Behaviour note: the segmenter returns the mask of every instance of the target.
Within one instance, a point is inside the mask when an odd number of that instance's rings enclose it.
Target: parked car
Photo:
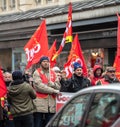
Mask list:
[[[120,127],[120,84],[113,84],[111,85],[101,86],[97,86],[86,88],[76,93],[62,108],[59,112],[54,115],[54,116],[47,125],[46,127]]]

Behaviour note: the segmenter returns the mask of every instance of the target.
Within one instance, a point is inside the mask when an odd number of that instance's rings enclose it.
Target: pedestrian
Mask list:
[[[13,118],[10,111],[10,105],[7,100],[7,95],[5,98],[5,104],[4,108],[5,112],[3,113],[6,113],[6,119],[7,117],[6,122],[6,123],[5,127],[14,127],[14,123]],[[4,79],[7,89],[8,89],[11,84],[12,80],[12,74],[11,73],[6,71],[5,73],[4,71],[3,77],[4,75]]]
[[[81,64],[77,62],[76,62],[73,64],[74,70],[73,74],[71,78],[65,81],[65,85],[67,88],[67,92],[73,92],[73,93],[78,91],[84,88],[91,86],[90,80],[86,77],[83,76],[83,70]]]
[[[92,87],[93,86],[95,86],[96,82],[104,77],[102,77],[103,70],[102,66],[98,64],[96,64],[95,66],[94,64],[93,71],[93,76],[90,77]]]
[[[113,83],[119,83],[120,82],[117,78],[115,74],[116,71],[114,67],[110,66],[109,65],[106,69],[104,76],[104,77],[96,82],[96,85],[107,85]]]
[[[12,78],[13,80],[11,84],[8,89],[8,101],[10,105],[10,110],[13,117],[14,122],[15,126],[16,127],[34,127],[34,124],[33,113],[35,109],[35,107],[33,103],[33,99],[37,98],[36,97],[36,93],[30,84],[29,84],[23,80],[23,75],[21,71],[17,70],[12,73]]]
[[[60,89],[60,84],[58,79],[55,73],[51,68],[50,70],[50,65],[49,58],[46,56],[42,56],[39,61],[40,67],[38,69],[37,68],[33,74],[33,84],[37,94],[37,97],[34,102],[36,106],[37,110],[34,114],[35,123],[35,127],[45,127],[45,126],[53,116],[55,114],[56,110],[56,94],[58,94]],[[44,124],[43,122],[44,120]]]

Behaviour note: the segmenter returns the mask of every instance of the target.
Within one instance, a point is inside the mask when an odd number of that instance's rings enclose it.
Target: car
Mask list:
[[[47,127],[120,127],[120,83],[116,84],[113,84],[101,86],[95,86],[83,89],[78,92],[67,102],[66,103],[53,117],[46,126]]]

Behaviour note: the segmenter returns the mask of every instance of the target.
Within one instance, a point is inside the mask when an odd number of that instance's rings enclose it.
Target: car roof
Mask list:
[[[105,85],[93,86],[85,88],[77,92],[77,93],[74,95],[83,93],[86,92],[84,93],[88,92],[92,92],[96,90],[109,90],[107,89],[115,91],[120,91],[120,83],[110,83],[112,84]]]
[[[87,93],[91,93],[98,90],[99,91],[108,91],[106,92],[113,91],[120,92],[120,83],[110,83],[112,84],[105,85],[93,86],[85,88],[77,92],[70,98],[70,100],[67,100],[69,101],[66,103],[70,103],[68,102],[73,99],[73,98],[81,94]]]
[[[107,89],[112,90],[116,90],[120,91],[120,83],[111,83],[113,84],[104,85],[94,86],[88,87],[79,91],[78,92],[78,93],[83,92],[91,91],[96,90],[109,90]]]

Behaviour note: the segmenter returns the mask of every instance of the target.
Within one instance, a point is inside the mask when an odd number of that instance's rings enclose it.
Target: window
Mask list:
[[[10,6],[11,8],[15,8],[15,0],[10,0]]]
[[[23,48],[15,48],[14,50],[13,48],[12,55],[12,70],[20,70],[24,71],[27,61],[26,60],[26,56],[24,52]]]
[[[52,124],[52,127],[78,127],[76,126],[80,125],[82,119],[86,109],[88,102],[90,98],[90,95],[88,94],[84,94],[86,95],[82,95],[75,98],[71,101],[70,102],[63,110],[56,118]]]
[[[88,117],[86,121],[86,123],[85,127],[108,127],[112,125],[114,121],[118,118],[119,114],[120,113],[118,108],[119,100],[119,96],[118,94],[110,93],[100,93],[96,94],[96,95],[93,102],[92,103]]]
[[[52,0],[46,0],[46,3],[52,3]]]
[[[35,0],[36,3],[40,3],[41,5],[41,0]]]
[[[1,8],[3,11],[6,10],[6,0],[1,0]]]

